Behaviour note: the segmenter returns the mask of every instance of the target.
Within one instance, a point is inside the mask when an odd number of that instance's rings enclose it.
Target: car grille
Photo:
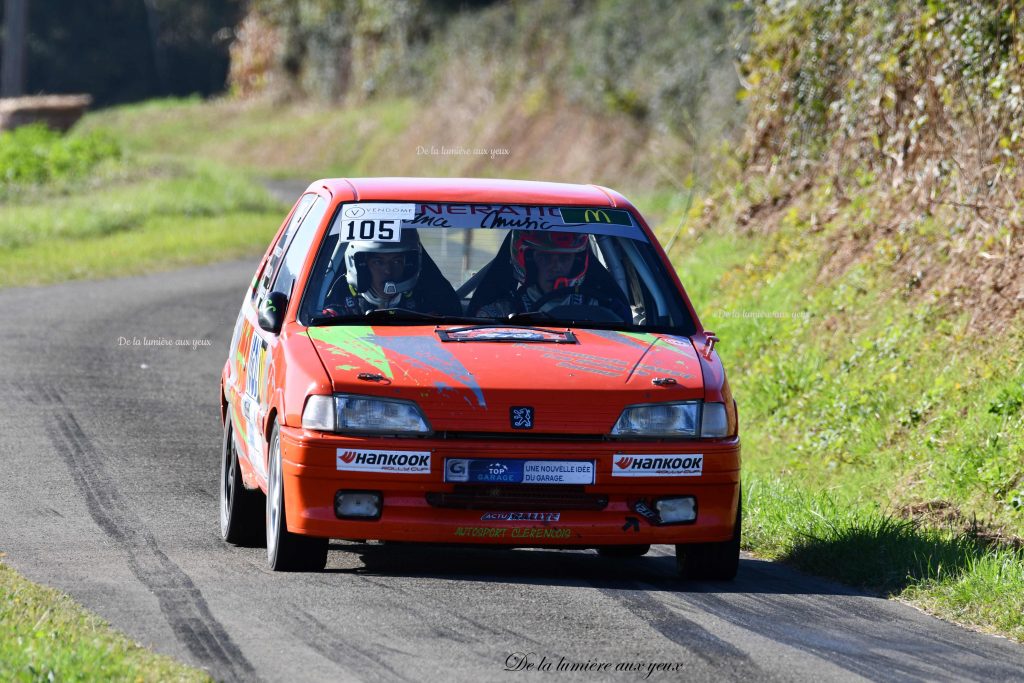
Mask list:
[[[607,435],[595,434],[567,434],[523,432],[467,432],[445,431],[436,433],[433,437],[448,440],[472,440],[495,441],[564,441],[577,442],[581,441],[594,442],[608,441]]]
[[[514,485],[510,486],[469,484],[457,484],[453,492],[427,492],[426,499],[431,506],[443,508],[502,510],[513,511],[540,510],[602,510],[609,504],[607,495],[586,493],[582,486],[554,485]]]

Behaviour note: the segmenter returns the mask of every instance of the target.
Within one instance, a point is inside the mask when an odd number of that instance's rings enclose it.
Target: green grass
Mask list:
[[[748,478],[744,494],[744,546],[763,556],[784,561],[805,571],[914,602],[946,618],[1024,641],[1024,551],[995,545],[977,533],[959,528],[927,525],[894,515],[879,503],[828,491],[812,491],[792,478],[765,478],[755,475]]]
[[[37,242],[31,246],[0,252],[0,286],[53,283],[68,280],[141,274],[253,255],[268,243],[278,226],[282,213],[235,212],[226,215],[195,217],[164,215],[148,216],[130,230],[94,236],[84,240],[58,240]]]
[[[15,192],[23,185],[43,183],[81,177],[105,160],[118,159],[121,155],[121,148],[115,137],[103,131],[63,136],[40,123],[20,127],[12,131],[0,132],[0,197]]]
[[[69,280],[127,275],[260,253],[279,225],[287,208],[271,198],[260,185],[231,169],[200,161],[158,161],[145,157],[132,156],[118,164],[105,166],[88,179],[27,187],[3,204],[0,213],[0,287],[42,284]]]
[[[81,125],[82,131],[116,136],[127,148],[142,154],[166,158],[201,158],[221,163],[254,178],[313,178],[385,172],[396,159],[415,160],[415,147],[392,148],[414,118],[417,108],[410,99],[397,99],[369,103],[359,107],[330,107],[303,104],[279,105],[267,102],[204,101],[190,98],[154,100],[100,111],[85,118]]]
[[[87,612],[64,593],[31,583],[0,562],[0,680],[21,682],[118,680],[123,681],[211,681],[204,672],[180,664],[168,657],[156,654],[134,643],[97,617]]]
[[[968,338],[963,321],[949,316],[941,304],[912,301],[895,285],[884,245],[840,275],[820,276],[821,267],[832,255],[825,239],[814,237],[805,216],[822,207],[813,203],[784,213],[777,231],[745,234],[722,222],[682,237],[671,254],[705,324],[721,336],[720,351],[739,405],[746,481],[744,544],[759,555],[786,561],[811,572],[906,599],[944,617],[1024,640],[1024,554],[986,538],[1024,536],[1024,335],[1019,328],[985,339]],[[665,221],[662,237],[678,225],[678,216]]]

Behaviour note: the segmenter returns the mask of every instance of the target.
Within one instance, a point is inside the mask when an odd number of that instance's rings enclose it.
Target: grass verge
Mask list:
[[[822,268],[833,257],[822,234],[858,217],[838,215],[837,225],[812,226],[805,217],[824,213],[812,198],[808,206],[782,207],[772,230],[739,230],[722,222],[683,235],[673,250],[674,261],[707,327],[715,329],[740,409],[745,458],[745,547],[760,555],[789,562],[805,570],[906,600],[944,618],[1024,641],[1024,553],[1018,548],[1024,529],[1024,369],[1020,360],[1024,333],[1019,327],[980,341],[968,336],[962,320],[949,316],[941,302],[922,302],[894,284],[885,245],[841,273]]]
[[[184,666],[168,657],[156,654],[134,643],[97,617],[88,613],[65,594],[31,583],[0,562],[0,680],[20,682],[118,680],[145,681],[211,681],[210,677],[200,670]]]
[[[807,572],[903,599],[947,619],[1024,641],[1024,551],[997,545],[978,533],[954,527],[939,528],[897,516],[866,500],[844,500],[827,491],[812,491],[790,480],[753,477],[745,487],[744,545],[761,555],[791,564]]]
[[[106,166],[87,180],[23,188],[0,210],[0,287],[34,285],[69,280],[127,275],[256,254],[264,248],[288,209],[268,196],[262,187],[237,171],[198,161],[161,161],[135,156],[119,164]]]

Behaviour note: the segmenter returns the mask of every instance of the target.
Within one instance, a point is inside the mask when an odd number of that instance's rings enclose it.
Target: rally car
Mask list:
[[[674,544],[681,577],[729,580],[737,571],[740,542],[740,452],[737,412],[711,333],[703,328],[674,270],[640,213],[620,194],[599,186],[505,180],[397,178],[325,179],[310,184],[276,234],[244,295],[221,380],[222,444],[219,528],[230,543],[266,543],[269,566],[275,570],[319,570],[326,566],[329,539],[587,549],[610,555],[643,555],[654,544]]]

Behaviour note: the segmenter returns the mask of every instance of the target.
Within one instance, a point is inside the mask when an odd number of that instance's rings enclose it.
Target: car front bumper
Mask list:
[[[528,547],[592,547],[639,544],[670,544],[725,541],[732,538],[739,496],[740,440],[672,442],[558,441],[525,440],[352,438],[283,426],[281,430],[282,461],[288,529],[294,533],[328,538],[439,543],[465,543]],[[478,458],[510,460],[594,461],[594,482],[588,485],[460,484],[445,482],[445,461],[452,458]],[[413,474],[338,470],[339,449],[430,452],[429,472]],[[625,453],[651,455],[703,454],[702,472],[696,476],[612,476],[613,456]],[[378,492],[384,502],[378,519],[339,519],[334,510],[335,494],[340,490]],[[696,519],[687,523],[663,524],[651,512],[657,499],[690,495],[696,499]]]

